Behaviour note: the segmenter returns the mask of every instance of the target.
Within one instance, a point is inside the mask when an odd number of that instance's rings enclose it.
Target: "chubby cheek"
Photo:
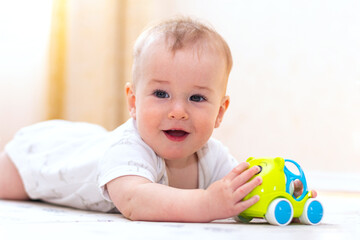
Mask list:
[[[147,106],[143,105],[145,106],[141,106],[137,109],[136,120],[137,120],[138,128],[142,136],[147,137],[152,134],[152,131],[155,131],[159,129],[160,123],[161,115],[160,111],[157,110],[157,108],[152,108],[151,106]]]
[[[197,132],[204,136],[204,138],[208,138],[211,136],[215,126],[216,121],[216,117],[211,117],[215,115],[213,114],[206,114],[196,116],[197,120],[193,122],[196,122],[196,126]]]
[[[159,107],[153,107],[157,105],[153,104],[151,100],[143,99],[136,101],[137,110],[136,108],[136,117],[138,120],[142,119],[142,121],[150,121],[155,118],[156,114],[157,116]]]

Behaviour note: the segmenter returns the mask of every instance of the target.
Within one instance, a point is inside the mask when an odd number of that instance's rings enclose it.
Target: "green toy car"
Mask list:
[[[249,222],[254,218],[265,218],[270,224],[283,226],[289,224],[294,217],[299,218],[301,223],[313,225],[320,223],[323,216],[323,208],[321,203],[313,198],[311,198],[311,194],[308,190],[305,176],[300,166],[294,161],[278,157],[276,158],[263,158],[259,159],[251,158],[247,160],[251,167],[257,165],[260,167],[260,172],[257,174],[262,177],[263,181],[261,185],[257,187],[248,195],[243,199],[245,200],[255,195],[259,195],[260,199],[257,203],[238,215],[235,219],[242,222]],[[294,190],[294,180],[299,179],[303,185],[303,191],[302,195],[296,198],[293,194]],[[294,174],[286,167],[285,163],[287,163],[295,165],[299,172],[299,174]]]

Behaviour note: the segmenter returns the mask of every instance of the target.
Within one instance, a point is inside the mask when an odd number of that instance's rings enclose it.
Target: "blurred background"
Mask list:
[[[240,162],[250,157],[279,156],[299,161],[308,176],[308,184],[320,190],[360,191],[360,78],[360,2],[355,0],[313,0],[297,1],[281,0],[277,1],[217,0],[35,0],[0,0],[0,149],[4,146],[18,129],[33,123],[54,118],[97,123],[111,130],[124,122],[128,117],[123,88],[125,83],[131,80],[132,48],[135,39],[146,27],[159,20],[178,15],[192,16],[208,22],[226,39],[232,51],[234,64],[228,87],[231,103],[221,127],[214,132],[214,136],[222,141]]]

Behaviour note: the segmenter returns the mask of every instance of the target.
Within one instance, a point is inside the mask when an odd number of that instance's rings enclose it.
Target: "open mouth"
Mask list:
[[[189,134],[188,132],[181,130],[165,130],[164,132],[165,134],[170,140],[175,141],[183,141]]]

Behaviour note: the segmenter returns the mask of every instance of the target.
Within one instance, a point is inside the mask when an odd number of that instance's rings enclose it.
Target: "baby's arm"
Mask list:
[[[215,182],[206,190],[200,189],[179,189],[151,182],[144,178],[137,176],[126,176],[115,179],[107,184],[107,188],[110,196],[115,205],[124,216],[132,220],[165,221],[198,222],[209,222],[216,219],[222,219],[232,217],[243,211],[258,201],[259,197],[255,196],[245,201],[241,200],[256,187],[261,184],[262,179],[257,177],[249,181],[260,169],[256,166],[249,169],[248,163],[244,162],[236,167],[226,176],[220,180]]]

